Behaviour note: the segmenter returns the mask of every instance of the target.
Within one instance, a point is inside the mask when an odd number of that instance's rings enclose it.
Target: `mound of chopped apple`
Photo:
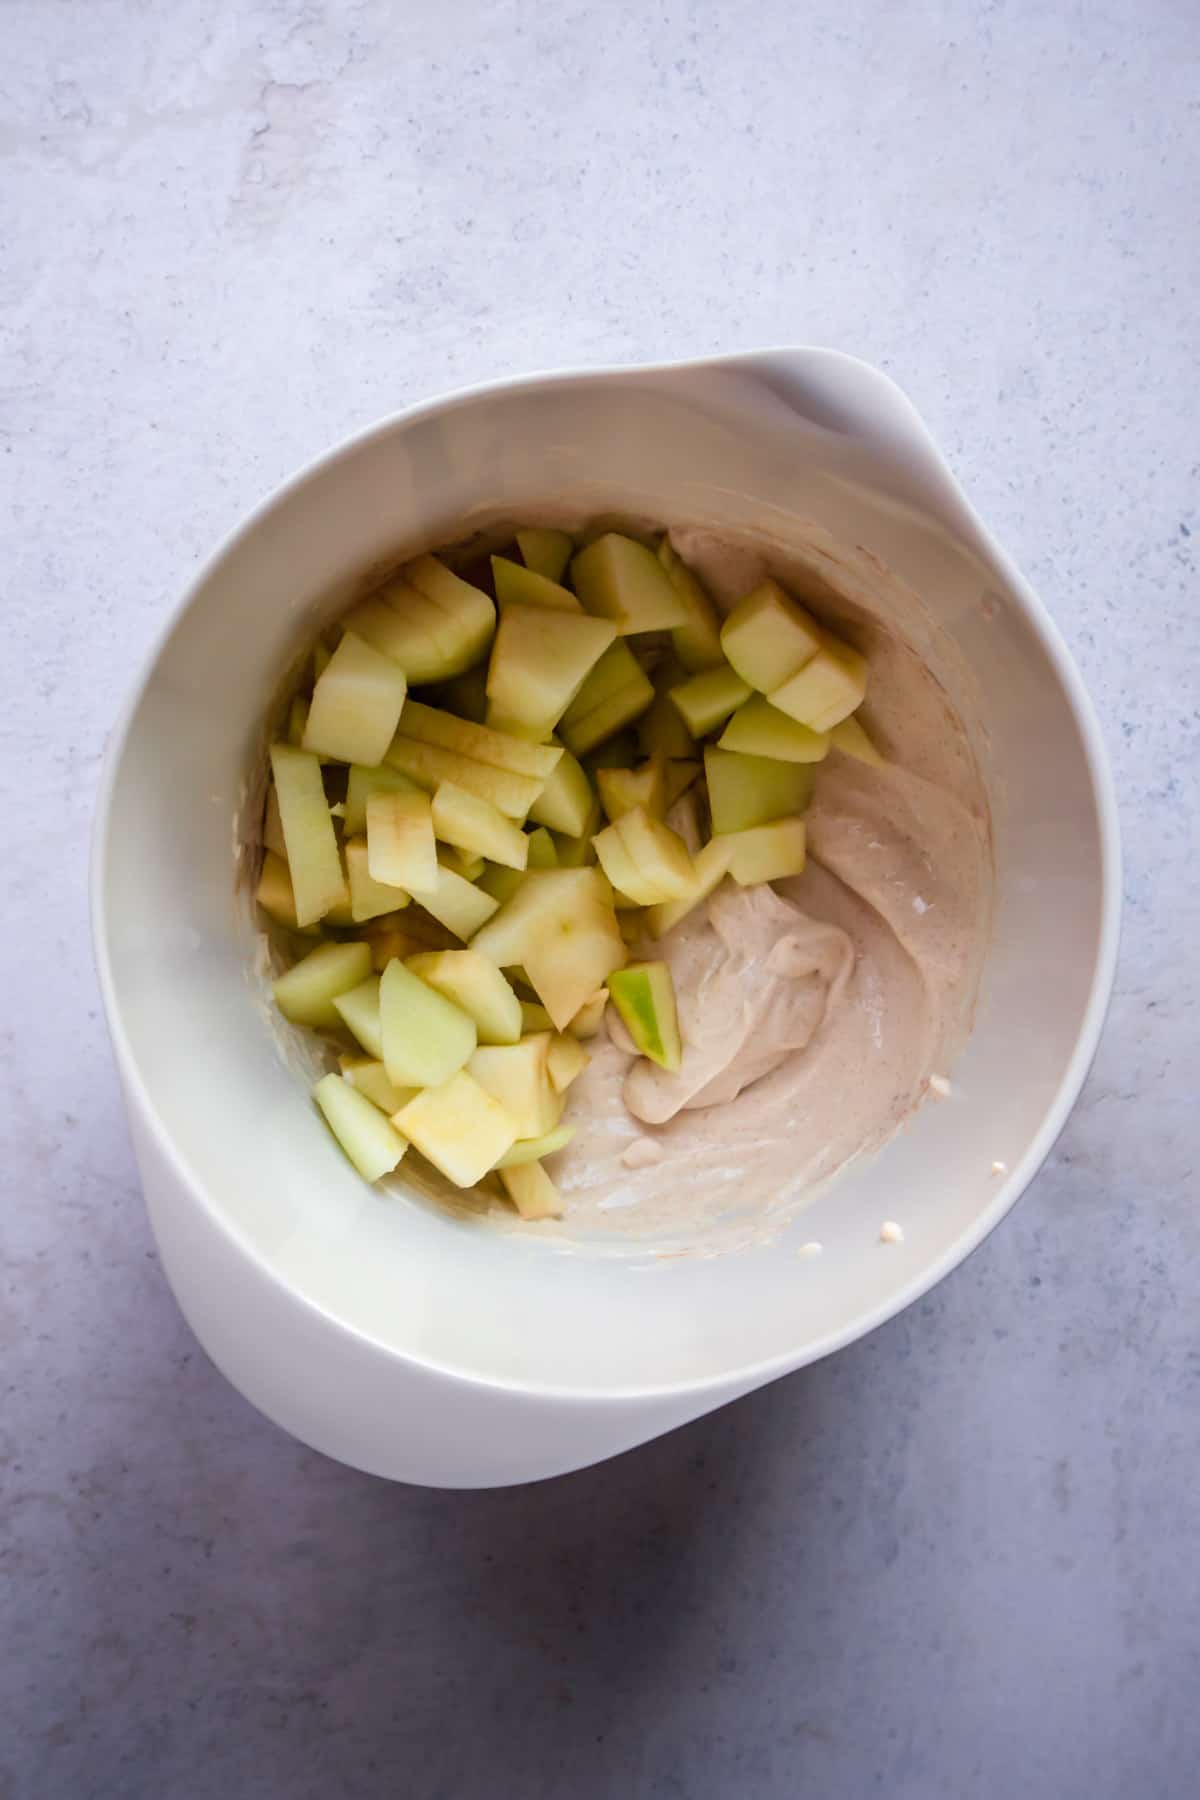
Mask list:
[[[580,543],[558,529],[520,529],[511,550],[462,574],[434,555],[420,556],[351,610],[313,654],[309,689],[291,699],[284,740],[273,744],[257,899],[291,965],[274,983],[274,999],[287,1020],[330,1036],[341,1065],[315,1085],[316,1103],[353,1165],[372,1182],[394,1169],[411,1146],[459,1188],[495,1175],[522,1218],[555,1218],[563,1207],[543,1162],[571,1139],[564,1108],[610,997],[637,1050],[670,1072],[685,1058],[670,975],[663,960],[630,960],[630,946],[661,938],[728,877],[744,886],[794,876],[805,867],[805,819],[819,765],[832,749],[872,764],[883,760],[855,712],[866,693],[867,664],[773,581],[763,582],[724,618],[665,537],[655,548],[611,530]],[[695,854],[667,818],[693,787],[712,830]]]

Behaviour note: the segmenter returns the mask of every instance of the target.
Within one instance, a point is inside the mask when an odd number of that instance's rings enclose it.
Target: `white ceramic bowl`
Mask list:
[[[151,1217],[170,1282],[199,1340],[231,1381],[269,1416],[312,1446],[379,1475],[435,1485],[483,1487],[561,1473],[626,1448],[847,1344],[907,1305],[965,1257],[1011,1206],[1043,1160],[1076,1097],[1095,1048],[1114,972],[1120,863],[1110,779],[1089,700],[1045,610],[970,509],[910,404],[885,376],[838,353],[795,349],[663,367],[544,376],[480,387],[400,414],[315,463],[261,507],[208,564],[171,619],[111,749],[97,825],[93,904],[99,972]],[[592,511],[825,533],[877,555],[922,595],[976,682],[989,751],[997,876],[995,931],[973,1036],[955,1072],[956,1101],[926,1106],[875,1161],[850,1168],[771,1244],[708,1259],[562,1254],[542,1241],[480,1228],[364,1186],[326,1135],[264,1021],[260,982],[252,970],[250,907],[233,889],[233,824],[278,675],[358,576],[403,549],[447,540],[465,517],[493,505],[518,518],[565,492]],[[905,1242],[880,1246],[883,1218],[903,1220]],[[819,1262],[796,1258],[801,1237],[824,1242]]]

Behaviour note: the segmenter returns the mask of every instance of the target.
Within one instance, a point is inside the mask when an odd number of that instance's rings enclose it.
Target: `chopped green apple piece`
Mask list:
[[[886,760],[856,716],[850,716],[838,722],[831,730],[831,743],[834,748],[870,766],[879,767],[886,766]]]
[[[398,1112],[391,1123],[411,1143],[453,1184],[463,1189],[477,1183],[513,1145],[518,1134],[510,1114],[463,1068],[438,1085],[429,1087]]]
[[[670,699],[694,737],[702,737],[749,699],[753,689],[730,666],[726,664],[694,675],[687,681],[671,690]]]
[[[510,818],[523,819],[541,791],[544,779],[489,765],[451,749],[405,737],[402,732],[397,734],[387,754],[387,765],[407,775],[421,789],[432,791],[447,780],[490,802]]]
[[[673,760],[666,765],[666,808],[667,812],[674,804],[692,785],[699,775],[702,765],[697,761],[677,761]]]
[[[544,736],[552,731],[615,636],[615,627],[607,621],[576,613],[518,604],[504,608],[493,645],[487,680],[488,703],[502,716]]]
[[[820,626],[776,581],[768,579],[742,599],[723,623],[720,640],[727,660],[752,689],[768,693],[801,669],[820,649]]]
[[[621,635],[680,627],[687,623],[687,611],[665,569],[651,550],[631,538],[610,531],[573,556],[570,569],[576,593],[589,613],[614,620]]]
[[[273,784],[268,787],[263,820],[262,842],[265,849],[286,860],[286,844],[283,837],[282,824],[277,793]]]
[[[713,831],[716,836],[739,831],[804,811],[811,797],[815,776],[814,765],[785,762],[711,747],[705,750],[705,769]]]
[[[693,859],[696,881],[686,897],[654,905],[648,908],[644,916],[646,927],[655,939],[661,938],[713,892],[728,872],[731,855],[731,839],[718,837],[712,839],[697,852]]]
[[[624,642],[616,642],[600,658],[561,718],[560,736],[569,749],[577,755],[582,755],[598,746],[638,718],[654,701],[655,693],[649,678]]]
[[[350,896],[350,909],[353,922],[360,923],[397,911],[408,905],[410,896],[406,890],[396,886],[379,882],[370,873],[367,840],[361,836],[345,840],[345,860]]]
[[[520,1000],[522,1023],[522,1034],[530,1034],[553,1030],[553,1022],[545,1008],[538,1002]]]
[[[576,836],[555,832],[551,832],[556,852],[558,866],[572,868],[594,863],[596,859],[592,839],[603,823],[603,815],[598,801],[595,801],[580,834]]]
[[[685,610],[685,621],[672,631],[672,641],[675,652],[685,669],[693,673],[718,666],[725,660],[721,644],[719,614],[699,580],[676,553],[668,538],[664,536],[658,547],[658,556]]]
[[[686,897],[695,882],[693,861],[681,837],[639,805],[593,839],[601,866],[613,885],[638,906]]]
[[[557,1033],[551,1040],[547,1056],[547,1068],[551,1084],[557,1093],[562,1094],[589,1064],[591,1057],[577,1037],[569,1033]]]
[[[293,931],[299,930],[295,908],[295,900],[287,864],[283,857],[268,850],[264,855],[255,897],[258,905],[278,923]],[[304,928],[307,934],[315,933],[316,927]]]
[[[608,986],[614,1004],[637,1050],[664,1069],[674,1073],[681,1067],[682,1049],[673,984],[668,966],[660,960],[629,965],[609,977]]]
[[[450,627],[443,611],[411,585],[397,579],[354,607],[342,622],[345,629],[351,631],[396,663],[404,672],[410,686],[446,680],[469,669],[482,652],[473,650],[471,633],[464,638]]]
[[[396,1087],[388,1078],[382,1061],[374,1058],[342,1055],[339,1059],[342,1077],[389,1117],[409,1102],[421,1090],[414,1088]]]
[[[568,566],[574,547],[571,536],[567,532],[550,528],[524,528],[516,532],[516,542],[526,566],[551,582],[559,583]]]
[[[574,1124],[561,1122],[550,1131],[538,1138],[518,1140],[499,1158],[495,1166],[499,1171],[539,1161],[565,1147],[575,1134],[576,1128]]]
[[[366,815],[369,872],[376,882],[405,890],[422,898],[435,889],[438,881],[438,869],[431,803],[427,795],[420,792],[374,792],[367,798]]]
[[[280,818],[295,901],[297,922],[300,928],[317,922],[338,904],[348,904],[349,896],[317,756],[289,746],[274,744],[269,753],[280,810]]]
[[[724,841],[733,847],[728,872],[740,886],[751,886],[799,875],[804,869],[806,857],[806,827],[803,818],[785,818],[729,835]]]
[[[819,650],[799,672],[769,692],[773,705],[815,732],[827,732],[850,716],[862,702],[866,692],[868,669],[866,658],[847,644],[825,631]]]
[[[500,1165],[498,1170],[500,1179],[508,1196],[521,1218],[529,1222],[561,1217],[564,1209],[561,1197],[554,1183],[538,1161],[528,1161],[515,1165]]]
[[[558,857],[553,838],[545,827],[538,827],[527,835],[527,844],[528,868],[533,869],[550,869],[558,866]]]
[[[385,766],[371,767],[352,765],[348,771],[347,792],[343,817],[343,826],[347,837],[362,836],[366,830],[366,803],[370,794],[376,792],[421,792],[419,785],[397,770]]]
[[[365,1096],[338,1074],[330,1073],[316,1083],[313,1095],[334,1136],[353,1165],[366,1180],[374,1181],[395,1169],[405,1153],[407,1143],[389,1121]]]
[[[276,1005],[289,1021],[319,1029],[335,1029],[342,1023],[334,1001],[369,976],[371,961],[369,947],[362,943],[325,943],[316,948],[273,982],[272,991]]]
[[[493,555],[491,561],[497,603],[501,611],[511,604],[521,604],[561,611],[578,612],[583,610],[579,601],[571,591],[556,581],[547,578],[529,568],[504,557]]]
[[[524,877],[523,872],[504,866],[489,863],[485,865],[484,871],[478,879],[477,885],[501,905],[511,898],[521,884]]]
[[[484,872],[486,867],[485,858],[470,854],[455,846],[440,844],[438,851],[439,863],[469,882],[477,882]]]
[[[576,758],[569,751],[563,750],[560,761],[549,775],[541,792],[529,810],[529,818],[535,823],[572,837],[584,836],[593,807],[594,797],[588,777]]]
[[[662,819],[667,805],[666,763],[661,754],[656,754],[635,770],[613,769],[598,769],[596,776],[597,788],[607,818],[612,824],[639,805],[643,807],[654,817]]]
[[[830,747],[829,733],[813,731],[782,712],[763,695],[756,694],[735,712],[718,742],[722,749],[798,763],[814,763],[824,759]]]
[[[671,691],[685,682],[689,675],[672,653],[665,658],[653,669],[651,677],[656,694],[654,702],[636,723],[636,735],[643,755],[648,756],[659,753],[668,758],[690,758],[695,752],[694,740],[679,711],[670,700]]]
[[[527,860],[528,842],[520,827],[490,802],[452,782],[443,782],[435,791],[432,803],[433,828],[438,839],[461,849],[516,870],[524,870]]]
[[[522,1006],[510,984],[497,966],[479,952],[467,950],[420,953],[409,958],[406,966],[426,983],[471,1016],[475,1020],[478,1043],[485,1045],[505,1045],[518,1043],[524,1029]]]
[[[528,872],[518,891],[474,940],[473,946],[504,968],[522,963],[537,996],[550,1015],[556,1029],[565,1029],[611,971],[625,963],[626,949],[616,923],[608,883],[596,868],[559,869]]]
[[[503,1105],[514,1121],[520,1139],[541,1136],[556,1125],[562,1111],[562,1101],[551,1080],[548,1067],[548,1054],[553,1035],[544,1033],[523,1038],[515,1044],[482,1047],[476,1050],[467,1064],[468,1071],[481,1086]]]
[[[553,772],[563,753],[560,746],[525,742],[483,725],[478,725],[444,710],[429,706],[410,698],[406,703],[400,719],[400,733],[402,737],[452,752],[487,766],[544,781]]]
[[[601,988],[581,1006],[569,1023],[567,1029],[572,1035],[585,1040],[595,1036],[599,1031],[608,1000],[607,988]]]
[[[383,1051],[380,1000],[380,977],[373,972],[352,988],[336,997],[334,1006],[340,1020],[370,1057],[382,1060]]]
[[[437,608],[444,622],[439,628],[439,635],[451,658],[451,664],[442,671],[442,679],[465,672],[484,656],[495,627],[495,610],[489,595],[453,572],[434,555],[422,555],[400,570],[400,578],[421,594]]]
[[[464,1066],[476,1048],[477,1034],[474,1019],[398,961],[392,961],[381,974],[379,995],[382,1036],[382,1058],[390,1081],[401,1086],[437,1087]]]
[[[438,864],[435,888],[419,896],[422,907],[459,939],[467,941],[491,918],[498,908],[498,901],[485,891],[451,869]]]
[[[343,762],[374,766],[381,762],[394,736],[406,695],[406,678],[398,665],[353,633],[347,630],[315,686],[304,731],[302,748]]]

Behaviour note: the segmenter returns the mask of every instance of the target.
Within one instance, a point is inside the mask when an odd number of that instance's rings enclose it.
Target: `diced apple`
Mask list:
[[[763,695],[755,694],[730,719],[719,741],[722,749],[798,763],[813,763],[823,760],[828,753],[831,739],[828,733],[816,732],[799,723],[777,708]]]
[[[435,888],[420,895],[420,902],[423,908],[458,938],[467,942],[498,910],[498,902],[490,894],[445,866],[438,864]]]
[[[694,737],[702,737],[749,699],[752,689],[730,666],[726,664],[692,676],[689,680],[671,690],[670,699]]]
[[[453,1184],[463,1189],[477,1183],[513,1145],[518,1134],[510,1114],[463,1068],[438,1085],[429,1087],[395,1115],[391,1123],[410,1142]]]
[[[428,796],[419,792],[374,792],[367,799],[366,814],[369,873],[376,882],[402,889],[423,899],[437,887],[438,869],[431,803]]]
[[[390,1122],[366,1097],[340,1075],[331,1072],[316,1083],[313,1095],[333,1134],[349,1159],[365,1180],[374,1181],[393,1170],[403,1157],[408,1144]]]
[[[545,827],[539,827],[528,834],[527,841],[528,868],[542,870],[558,867],[557,849],[549,832]]]
[[[621,635],[679,627],[687,624],[687,611],[666,571],[653,552],[625,535],[610,531],[573,556],[571,574],[576,593],[589,613],[614,620]]]
[[[804,869],[806,857],[806,827],[803,818],[784,818],[732,834],[724,840],[732,846],[729,868],[730,875],[740,886],[751,886],[799,875]]]
[[[564,1209],[561,1197],[554,1183],[538,1161],[529,1161],[513,1166],[499,1165],[499,1176],[507,1194],[522,1219],[529,1221],[536,1221],[561,1217]]]
[[[576,1035],[559,1033],[552,1038],[547,1055],[547,1068],[551,1084],[557,1093],[562,1094],[588,1065],[591,1058]]]
[[[561,746],[522,741],[483,725],[478,725],[444,710],[429,706],[409,698],[402,713],[399,730],[402,737],[449,751],[490,767],[544,780],[551,775],[563,755]]]
[[[596,862],[594,846],[592,839],[603,823],[603,814],[597,800],[584,823],[583,832],[576,837],[556,832],[551,833],[556,852],[558,866],[566,868],[580,867]]]
[[[286,861],[271,851],[266,851],[264,857],[255,896],[258,905],[278,923],[293,931],[299,930],[296,917],[294,895]],[[305,927],[305,935],[316,934],[316,927]]]
[[[277,793],[272,782],[268,789],[264,812],[262,835],[262,843],[266,850],[286,860],[286,845],[283,837],[282,826]]]
[[[505,1045],[518,1043],[524,1029],[522,1006],[510,984],[497,966],[479,952],[468,950],[420,953],[409,958],[406,967],[475,1020],[478,1043],[485,1045]]]
[[[637,1050],[667,1071],[674,1072],[681,1068],[682,1050],[673,983],[668,965],[660,961],[631,964],[609,977],[608,986],[614,1004]]]
[[[584,766],[593,779],[600,769],[617,768],[633,769],[642,760],[635,731],[628,729],[622,729],[588,754]]]
[[[705,769],[713,831],[716,836],[739,831],[804,811],[811,797],[815,776],[814,765],[785,762],[711,747],[705,750]]]
[[[607,988],[601,988],[581,1006],[569,1023],[567,1029],[572,1035],[585,1040],[597,1035],[601,1026],[608,999]]]
[[[446,623],[438,633],[452,656],[452,666],[445,668],[442,679],[468,670],[484,656],[495,627],[495,610],[488,594],[452,571],[435,556],[423,554],[400,570],[400,577],[435,605]]]
[[[713,892],[728,872],[731,854],[730,839],[717,837],[710,840],[694,855],[695,882],[686,897],[650,906],[643,916],[650,935],[656,939],[661,938]]]
[[[668,812],[678,799],[689,789],[700,774],[701,764],[697,761],[670,761],[666,767],[666,790],[665,805]]]
[[[575,1134],[577,1128],[574,1124],[561,1122],[549,1132],[538,1138],[518,1140],[499,1158],[495,1166],[499,1171],[539,1161],[565,1147]]]
[[[395,733],[406,694],[406,678],[397,664],[353,633],[347,630],[314,689],[303,738],[303,749],[344,762],[375,766],[381,761]]]
[[[695,869],[684,841],[662,822],[651,817],[644,807],[636,807],[593,839],[601,865],[613,884],[639,906],[686,897],[695,883]]]
[[[424,945],[423,939],[390,923],[386,920],[373,922],[369,927],[367,940],[371,953],[371,968],[379,974],[394,957],[403,960],[421,950]],[[439,930],[434,921],[429,922]]]
[[[372,973],[348,991],[337,996],[334,1006],[340,1020],[370,1057],[381,1060],[383,1055],[380,997],[380,976]]]
[[[501,865],[487,864],[482,875],[478,879],[477,885],[501,905],[511,898],[520,886],[524,877],[522,872]]]
[[[468,1072],[503,1105],[516,1124],[518,1138],[538,1137],[551,1130],[561,1115],[563,1103],[550,1078],[547,1061],[552,1034],[545,1033],[522,1038],[519,1043],[478,1048],[467,1063]]]
[[[516,532],[516,542],[526,566],[552,582],[559,583],[566,570],[574,548],[572,538],[567,532],[550,528],[524,528]]]
[[[390,1080],[401,1086],[437,1087],[465,1065],[477,1045],[477,1032],[473,1018],[426,983],[399,961],[392,961],[380,977],[380,1008],[382,1032],[382,1057]]]
[[[606,620],[527,605],[510,605],[504,609],[493,645],[487,681],[488,700],[506,719],[515,720],[535,732],[549,734],[576,696],[591,671],[615,637],[615,627]]]
[[[440,864],[471,883],[477,882],[484,872],[487,865],[483,857],[470,854],[455,846],[439,844],[438,859]]]
[[[274,744],[270,755],[299,927],[316,923],[335,905],[348,904],[349,896],[317,756],[289,746]]]
[[[402,581],[393,581],[374,595],[356,605],[342,622],[345,629],[353,632],[402,668],[410,686],[446,680],[470,668],[486,646],[487,636],[479,652],[473,650],[471,633],[464,638],[451,629],[444,613],[416,588]]]
[[[504,557],[493,555],[491,561],[497,603],[502,612],[508,605],[519,604],[570,612],[582,612],[581,603],[569,589],[529,568]]]
[[[348,771],[347,792],[343,817],[343,826],[347,837],[362,836],[366,830],[366,805],[369,795],[374,792],[421,792],[420,786],[400,771],[385,766],[371,767],[352,765]]]
[[[409,894],[401,888],[376,881],[370,873],[366,838],[359,837],[345,840],[344,852],[350,895],[350,909],[353,922],[360,923],[398,911],[409,904]]]
[[[472,945],[504,968],[522,963],[538,997],[551,1016],[556,1029],[564,1029],[612,970],[623,965],[627,954],[616,923],[607,882],[595,868],[538,870],[527,874],[520,889],[476,938]]]
[[[694,741],[679,711],[670,700],[670,692],[688,679],[688,673],[673,653],[666,657],[652,670],[651,677],[656,696],[654,702],[637,721],[635,734],[644,757],[659,753],[668,758],[686,759],[694,755]]]
[[[409,1102],[420,1090],[416,1088],[399,1088],[389,1080],[382,1061],[374,1058],[343,1055],[339,1059],[342,1077],[389,1117]]]
[[[577,755],[582,755],[599,745],[636,719],[653,703],[655,696],[651,682],[625,642],[613,643],[599,660],[561,719],[559,733],[567,747]]]
[[[866,693],[868,670],[866,658],[847,644],[828,633],[822,633],[820,649],[799,672],[769,692],[772,705],[815,732],[827,732],[850,716],[861,703]]]
[[[510,818],[523,819],[542,790],[543,779],[495,767],[453,750],[407,738],[401,733],[397,734],[387,754],[387,766],[400,770],[422,789],[433,791],[443,782],[449,781],[489,801]]]
[[[350,990],[370,974],[370,950],[363,943],[327,943],[319,946],[273,982],[272,991],[276,1005],[289,1021],[319,1029],[336,1029],[342,1021],[334,1003],[336,998]]]
[[[664,536],[658,547],[658,557],[685,609],[686,620],[672,631],[672,641],[675,652],[685,669],[695,672],[718,666],[725,660],[721,645],[719,615],[701,583],[675,551],[668,538]]]
[[[767,579],[739,602],[721,627],[721,641],[726,659],[749,686],[761,692],[770,692],[804,666],[820,649],[820,626],[776,581]]]
[[[830,735],[832,746],[843,753],[874,767],[886,767],[886,759],[879,750],[857,717],[851,716],[840,721],[833,727]]]
[[[584,836],[595,798],[588,778],[575,756],[563,749],[560,761],[549,775],[541,792],[529,810],[529,819],[535,823],[572,837]]]
[[[528,1034],[553,1030],[553,1022],[545,1008],[539,1002],[520,1000],[522,1023],[522,1034]]]
[[[613,823],[638,806],[644,807],[653,817],[662,818],[667,806],[666,765],[662,754],[657,754],[634,770],[614,769],[599,769],[596,776],[597,788],[608,820]]]
[[[527,860],[528,842],[520,827],[490,802],[450,782],[444,782],[435,791],[432,803],[432,817],[434,833],[442,841],[515,870],[524,870]]]

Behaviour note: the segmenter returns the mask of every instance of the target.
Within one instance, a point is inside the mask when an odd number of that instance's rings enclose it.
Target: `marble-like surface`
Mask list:
[[[770,1796],[1147,1800],[1195,1794],[1200,1743],[1200,1218],[1197,1207],[1197,790],[1200,611],[1197,604],[1197,17],[1194,1],[746,0],[744,5],[270,0],[6,0],[0,19],[0,567],[3,571],[4,978],[0,1796],[267,1800],[396,1793],[430,1800]],[[84,888],[94,778],[115,707],[170,600],[220,533],[298,462],[389,408],[464,381],[537,365],[656,357],[791,340],[835,343],[882,363],[915,396],[980,508],[1049,600],[1103,710],[1123,801],[1128,909],[1117,997],[1088,1091],[1045,1171],[1009,1222],[925,1303],[845,1354],[608,1466],[526,1491],[448,1495],[392,1488],[307,1453],[251,1412],[199,1353],[163,1285],[142,1210],[91,971]]]

